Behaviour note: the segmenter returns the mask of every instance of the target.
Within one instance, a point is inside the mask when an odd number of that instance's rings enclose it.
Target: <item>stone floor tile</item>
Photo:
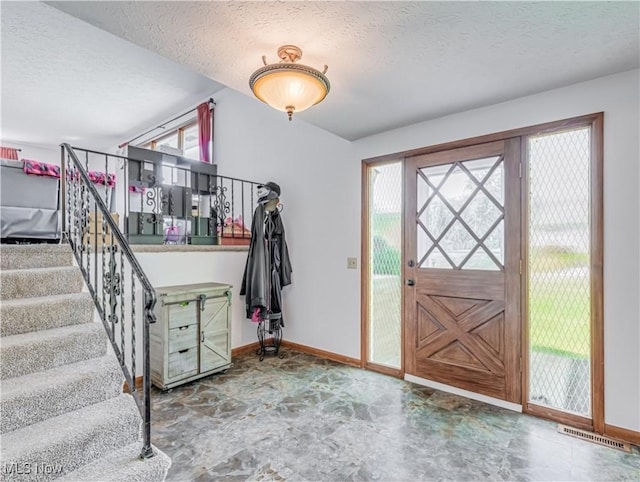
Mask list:
[[[554,423],[323,359],[287,350],[286,358],[267,357],[262,363],[253,354],[237,357],[229,370],[164,392],[154,389],[152,395],[152,442],[174,459],[167,481],[377,481],[392,482],[437,481],[640,480],[640,452],[629,454],[559,434]]]

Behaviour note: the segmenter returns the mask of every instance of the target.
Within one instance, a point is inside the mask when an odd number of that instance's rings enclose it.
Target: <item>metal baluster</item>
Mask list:
[[[117,274],[115,256],[115,252],[113,242],[113,234],[111,231],[110,236],[110,243],[108,248],[109,256],[109,270],[107,276],[109,295],[109,301],[110,309],[109,320],[111,324],[112,333],[111,337],[115,342],[115,326],[118,322],[116,311],[117,304],[116,297],[118,279],[117,278]]]
[[[144,426],[143,430],[144,440],[144,445],[141,454],[141,458],[148,458],[153,456],[153,451],[151,447],[151,410],[150,387],[150,345],[149,326],[152,315],[150,311],[153,307],[154,301],[145,290],[143,301],[144,305],[143,322],[143,346],[144,348],[143,375]]]
[[[79,234],[78,251],[79,254],[78,261],[79,268],[83,271],[83,252],[84,250],[82,234],[83,215],[84,211],[83,207],[84,199],[84,183],[78,183],[78,209],[76,213],[76,223],[78,234]]]
[[[234,209],[235,201],[234,189],[235,181],[231,179],[231,221],[232,219],[231,230],[232,238],[235,237],[234,221],[235,219]]]
[[[86,244],[87,270],[86,276],[87,284],[90,285],[91,279],[91,235],[90,202],[89,193],[87,189],[87,197],[85,214],[86,218],[85,229],[86,234],[83,238],[86,236],[87,243]]]
[[[173,220],[174,212],[174,193],[173,195],[174,189],[174,168],[172,167],[170,168],[171,176],[169,191],[169,207],[168,205],[169,213],[170,217],[171,215],[172,220],[172,224],[173,226],[174,218]],[[163,180],[163,185],[164,183],[164,178]]]
[[[245,198],[244,187],[245,182],[241,180],[241,206],[242,226],[242,230],[241,237],[244,238],[245,236],[244,230],[245,220],[246,219],[244,202]]]
[[[74,200],[73,221],[74,231],[73,236],[75,249],[78,250],[78,241],[77,237],[78,231],[78,213],[79,209],[78,204],[78,183],[77,179],[74,179]],[[75,176],[75,170],[74,172],[74,178]]]
[[[98,227],[98,216],[97,218],[98,211],[98,207],[94,199],[94,214],[93,218],[94,234],[94,262],[95,267],[94,278],[94,288],[96,293],[98,293],[98,277],[99,273],[98,258],[98,235],[97,231]]]
[[[136,392],[135,378],[136,380],[136,312],[135,283],[135,274],[133,268],[131,271],[131,335],[132,363],[132,367],[131,374],[133,382],[133,388],[132,392]]]
[[[202,215],[200,211],[201,200],[200,185],[200,178],[201,174],[196,172],[196,184],[197,200],[196,219],[196,223],[195,230],[196,236],[201,236],[200,228]],[[192,199],[191,203],[193,204],[193,190],[192,193]],[[193,226],[192,229],[193,231]]]
[[[67,163],[68,168],[67,171],[67,177],[66,202],[68,213],[66,221],[66,234],[68,239],[71,244],[72,242],[72,205],[72,189],[73,187],[71,183],[72,170],[73,166],[69,163]]]
[[[120,304],[120,317],[121,355],[121,364],[124,365],[125,363],[125,351],[126,347],[125,336],[125,287],[124,264],[124,250],[120,248],[120,288],[119,292]],[[134,381],[135,384],[135,378]]]
[[[110,205],[108,201],[108,171],[109,157],[106,153],[105,156],[105,163],[104,184],[104,200],[108,210],[111,211],[111,209]]]
[[[220,234],[217,230],[217,218],[218,214],[216,211],[214,214],[214,205],[213,200],[212,185],[215,179],[215,176],[207,175],[207,180],[209,196],[209,209],[210,213],[209,222],[209,228],[212,236],[216,236],[216,244],[221,244]]]
[[[123,192],[124,200],[123,198],[124,221],[124,233],[128,242],[130,241],[129,218],[130,214],[129,205],[130,196],[129,177],[129,167],[128,160],[124,158],[123,163],[123,167],[124,171],[123,176]]]
[[[106,267],[106,237],[105,228],[106,220],[103,214],[101,224],[102,246],[102,274],[101,278],[102,284],[101,288],[102,298],[102,311],[104,316],[106,317],[106,287],[105,279],[107,274]]]
[[[143,219],[144,213],[144,198],[146,195],[146,191],[147,189],[142,182],[142,173],[144,169],[144,163],[140,163],[140,191],[141,189],[140,196],[140,210],[138,218],[139,229],[138,231],[140,235],[144,235],[144,223]],[[151,188],[152,183],[148,183],[150,184],[149,189]]]

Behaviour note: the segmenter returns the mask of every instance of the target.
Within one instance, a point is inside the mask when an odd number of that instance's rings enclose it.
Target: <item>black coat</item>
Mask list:
[[[281,296],[282,287],[291,284],[291,274],[292,270],[287,247],[284,227],[280,214],[277,210],[266,213],[264,204],[259,204],[254,213],[252,224],[252,235],[241,288],[240,295],[245,295],[246,317],[251,319],[255,309],[259,307],[262,317],[268,313],[281,313],[282,309]]]

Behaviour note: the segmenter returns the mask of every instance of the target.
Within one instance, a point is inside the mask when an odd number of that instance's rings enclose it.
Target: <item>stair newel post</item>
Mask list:
[[[67,206],[68,206],[66,197],[67,195],[67,179],[66,168],[65,149],[64,145],[61,145],[61,162],[60,185],[60,193],[59,206],[61,214],[61,243],[63,240],[66,232],[67,214]]]
[[[153,312],[156,301],[155,292],[144,291],[144,308],[143,339],[144,355],[143,372],[143,416],[144,420],[143,437],[143,446],[141,454],[142,459],[153,457],[154,453],[151,444],[151,406],[150,389],[151,385],[150,372],[150,324],[155,322],[155,316]]]

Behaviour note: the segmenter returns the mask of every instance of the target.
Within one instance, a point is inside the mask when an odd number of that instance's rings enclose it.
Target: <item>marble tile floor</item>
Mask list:
[[[350,367],[308,355],[286,350],[286,358],[267,357],[262,363],[253,355],[237,357],[231,370],[168,391],[152,390],[152,442],[174,460],[167,481],[399,481],[446,480],[459,481],[501,480],[525,481],[596,480],[640,480],[640,451],[629,454],[557,433],[556,424],[448,394],[375,373]]]

